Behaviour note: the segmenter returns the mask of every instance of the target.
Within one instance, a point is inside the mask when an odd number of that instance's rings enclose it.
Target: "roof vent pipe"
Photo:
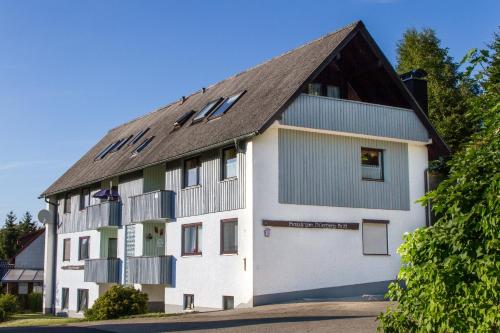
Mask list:
[[[204,87],[202,87],[201,90],[202,93],[205,93],[206,92],[206,88]]]
[[[182,104],[187,100],[186,96],[182,96],[181,99],[181,104]]]
[[[427,72],[422,69],[416,69],[400,75],[400,77],[403,82],[415,99],[424,112],[428,115],[428,103],[427,80],[424,78],[427,76]]]

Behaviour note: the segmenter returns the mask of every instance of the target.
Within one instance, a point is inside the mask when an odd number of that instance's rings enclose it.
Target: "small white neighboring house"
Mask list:
[[[20,241],[21,247],[19,251],[11,259],[9,263],[15,267],[8,270],[1,280],[4,287],[4,291],[11,294],[17,294],[21,295],[35,292],[40,293],[43,291],[44,267],[45,229],[40,229],[23,237]]]
[[[426,209],[415,203],[426,191],[428,161],[450,153],[426,116],[426,83],[417,70],[400,79],[361,22],[357,22],[165,106],[153,112],[112,129],[76,163],[40,196],[46,200],[53,219],[47,226],[46,240],[44,312],[78,317],[114,284],[131,285],[148,293],[150,310],[171,312],[249,307],[298,299],[358,297],[367,294],[383,294],[400,269],[400,257],[396,252],[404,233],[428,224]]]

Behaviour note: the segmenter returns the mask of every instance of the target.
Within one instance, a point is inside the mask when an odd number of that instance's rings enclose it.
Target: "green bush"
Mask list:
[[[96,300],[92,307],[85,312],[85,318],[92,320],[100,320],[113,319],[129,315],[142,314],[146,312],[147,308],[148,297],[147,294],[135,289],[132,287],[117,286],[112,287],[103,295]]]
[[[2,294],[4,295],[0,295],[0,321],[4,321],[8,319],[12,314],[17,312],[19,308],[18,301],[16,297],[16,296],[9,294]]]
[[[18,303],[21,309],[33,312],[40,312],[42,311],[43,303],[43,297],[42,293],[32,293],[30,294],[22,295],[18,295]]]

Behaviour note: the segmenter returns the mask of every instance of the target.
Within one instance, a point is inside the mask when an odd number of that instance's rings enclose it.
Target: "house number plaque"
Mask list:
[[[266,226],[280,227],[301,228],[306,228],[329,229],[354,230],[359,230],[359,223],[341,222],[319,222],[297,221],[287,221],[267,220],[263,220],[263,225]]]

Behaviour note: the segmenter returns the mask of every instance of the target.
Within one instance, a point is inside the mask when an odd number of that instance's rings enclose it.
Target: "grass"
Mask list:
[[[60,317],[49,315],[45,315],[41,313],[19,313],[11,316],[9,320],[0,324],[0,328],[5,327],[22,327],[45,326],[63,326],[69,324],[87,321],[86,319],[82,318],[74,318]],[[118,319],[152,318],[160,318],[180,315],[182,314],[170,314],[158,312],[153,313],[149,313],[138,315],[125,316]]]
[[[56,326],[85,321],[85,319],[77,318],[56,317],[51,315],[44,315],[41,313],[18,313],[20,314],[15,314],[7,321],[0,324],[0,328],[5,327],[10,327],[33,326]]]

